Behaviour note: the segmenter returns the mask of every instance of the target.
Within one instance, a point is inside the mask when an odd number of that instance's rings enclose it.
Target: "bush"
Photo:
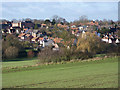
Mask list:
[[[31,50],[27,52],[28,59],[29,58],[35,57],[34,56],[34,52]]]
[[[18,58],[25,57],[27,57],[27,52],[25,51],[20,51],[18,55]]]
[[[52,53],[51,55],[51,50],[49,48],[45,48],[45,49],[38,53],[38,58],[40,61],[40,63],[50,62],[51,57]]]
[[[41,63],[43,63],[48,62],[46,63],[52,62],[56,62],[54,63],[61,62],[62,60],[67,61],[65,60],[70,60],[70,57],[69,52],[64,49],[63,48],[58,51],[54,51],[50,48],[48,47],[46,48],[40,52],[39,51],[38,58],[40,62]]]

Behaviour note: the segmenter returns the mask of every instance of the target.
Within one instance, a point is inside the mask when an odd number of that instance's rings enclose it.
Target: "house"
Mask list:
[[[30,37],[30,34],[27,34],[24,36],[29,37]]]
[[[119,39],[116,39],[115,43],[120,43]]]
[[[109,42],[109,40],[108,36],[104,36],[102,39],[102,41],[103,41],[107,43]]]
[[[86,33],[83,29],[82,34],[82,38],[86,38]]]
[[[25,23],[23,22],[12,22],[12,27],[16,27],[23,28],[25,27]]]
[[[33,37],[37,37],[38,31],[39,30],[33,30],[32,35]]]
[[[66,29],[70,29],[69,28],[67,25],[57,24],[58,27]]]
[[[41,47],[43,44],[43,42],[44,38],[42,37],[41,36],[38,40],[38,41]]]
[[[44,39],[43,42],[43,47],[49,46],[53,46],[54,42],[54,41],[50,39],[45,41]]]
[[[22,40],[24,40],[25,39],[25,35],[27,34],[24,33],[22,33],[17,36]]]
[[[61,24],[57,24],[58,27],[61,27],[63,25]]]
[[[75,28],[70,28],[73,30],[79,30],[79,28],[77,27]]]
[[[73,36],[75,33],[75,31],[72,31]]]
[[[10,28],[9,30],[8,28],[8,33],[11,34],[16,32],[16,29],[15,29],[11,27]]]
[[[42,29],[44,27],[46,27],[46,24],[41,24]]]
[[[87,30],[88,26],[84,25],[83,26],[79,26],[78,28],[80,31],[85,30]]]
[[[37,43],[39,39],[39,37],[34,37],[30,40],[33,42]]]
[[[54,44],[53,42],[53,46],[52,50],[57,51],[59,50],[59,48],[58,44]]]
[[[83,26],[77,27],[79,28],[79,30],[83,30]]]
[[[119,40],[118,40],[112,36],[110,36],[112,35],[108,36],[107,35],[103,37],[102,40],[103,41],[107,43],[119,43]]]
[[[2,29],[2,34],[5,33]]]
[[[20,33],[18,29],[17,28],[16,32],[18,35]]]
[[[95,25],[98,26],[99,25],[98,22],[97,22],[93,20],[91,22],[87,23],[87,24],[91,26]]]
[[[24,29],[24,31],[26,34],[30,33],[31,30],[29,29]]]
[[[71,28],[76,28],[76,25],[71,25]]]
[[[112,39],[109,38],[108,43],[112,43]]]
[[[20,23],[12,23],[12,27],[20,27]]]

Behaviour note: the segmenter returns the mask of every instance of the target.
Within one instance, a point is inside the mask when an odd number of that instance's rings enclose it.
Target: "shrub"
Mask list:
[[[25,57],[27,57],[27,52],[25,51],[20,51],[18,55],[18,58]]]
[[[34,52],[31,50],[27,52],[28,59],[29,58],[35,57],[34,56]]]
[[[53,52],[50,51],[53,51],[49,48],[44,48],[44,50],[42,50],[42,51],[38,53],[38,58],[40,61],[40,63],[50,62],[52,57]]]
[[[40,62],[38,63],[43,63],[48,62],[46,63],[52,62],[56,62],[54,63],[61,62],[63,60],[68,60],[69,56],[67,53],[67,51],[66,53],[64,49],[60,49],[59,51],[53,51],[51,48],[47,47],[46,49],[45,47],[43,51],[42,49],[42,51],[38,53],[38,58]]]

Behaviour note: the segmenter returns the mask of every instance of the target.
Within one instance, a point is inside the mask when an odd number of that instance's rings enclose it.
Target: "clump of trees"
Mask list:
[[[77,47],[77,51],[85,52],[92,53],[94,54],[99,53],[103,51],[104,51],[105,46],[105,42],[104,44],[99,37],[92,33],[88,32],[84,34],[83,34],[78,38]]]
[[[22,46],[18,39],[17,40],[16,36],[12,35],[7,35],[6,38],[2,39],[2,57],[3,59],[7,59],[16,58],[17,57],[19,52],[22,48]]]
[[[51,49],[52,48],[47,47],[46,48],[45,47],[43,51],[42,49],[42,51],[38,53],[38,57],[40,61],[40,63],[43,63],[48,62],[48,63],[53,61],[53,62],[57,61],[58,56],[57,58],[57,56],[59,53],[60,52],[56,52]]]
[[[8,34],[7,36],[2,39],[2,57],[3,61],[5,59],[13,59],[14,58],[23,56],[27,56],[27,54],[24,49],[25,48],[27,47],[26,44],[24,44],[18,40],[18,39],[15,35],[11,34]]]
[[[12,59],[17,57],[18,55],[19,49],[17,47],[11,46],[7,48],[6,49],[4,53],[6,58]]]

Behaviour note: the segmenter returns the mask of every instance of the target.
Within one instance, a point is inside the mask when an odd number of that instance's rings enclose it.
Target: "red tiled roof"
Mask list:
[[[39,38],[37,37],[35,37],[30,40],[35,40]]]
[[[78,28],[70,28],[73,30],[78,30]]]
[[[39,38],[39,40],[43,40],[43,38]]]
[[[26,31],[27,30],[29,29],[24,28],[26,29],[22,29]]]
[[[20,33],[18,37],[21,37],[25,35],[25,33],[21,33],[21,35]]]
[[[31,36],[29,35],[31,34],[26,34],[27,37]]]
[[[63,40],[62,38],[54,38],[54,42],[56,43],[60,43],[62,39]]]
[[[104,37],[101,39],[108,39],[108,37]]]

